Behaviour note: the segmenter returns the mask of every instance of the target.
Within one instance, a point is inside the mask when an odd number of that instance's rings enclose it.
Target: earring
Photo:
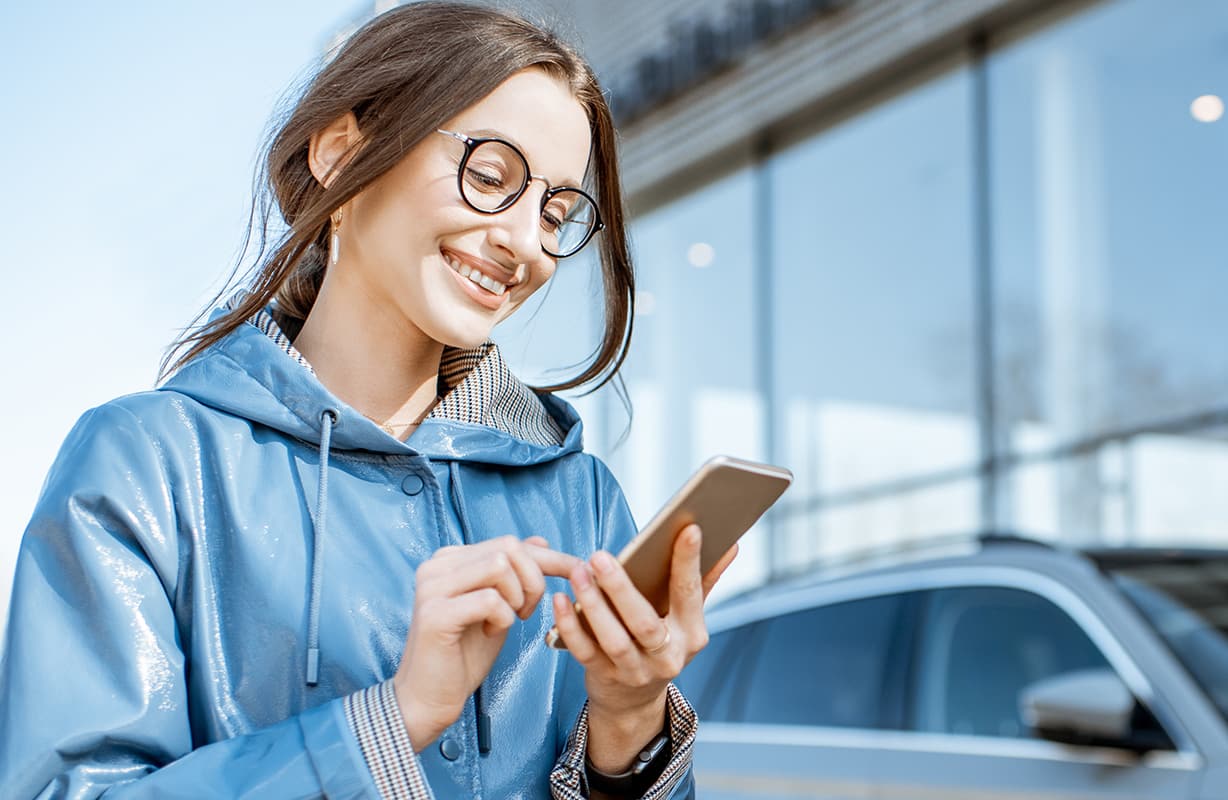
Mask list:
[[[342,209],[339,209],[332,215],[331,220],[333,228],[330,245],[330,264],[335,265],[339,258],[340,243],[339,238],[339,231],[341,226],[343,214]]]

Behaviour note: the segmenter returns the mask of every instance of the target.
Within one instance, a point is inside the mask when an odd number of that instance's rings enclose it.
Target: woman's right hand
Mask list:
[[[392,683],[415,750],[420,752],[459,717],[465,702],[485,678],[517,617],[525,620],[533,613],[546,589],[544,576],[566,577],[583,561],[573,556],[550,549],[542,537],[519,538],[508,536],[472,545],[443,547],[417,569],[413,615],[402,660]]]

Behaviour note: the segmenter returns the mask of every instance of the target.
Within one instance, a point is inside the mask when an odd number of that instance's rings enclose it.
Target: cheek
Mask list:
[[[520,300],[518,306],[526,302],[532,297],[536,296],[545,286],[554,273],[554,266],[546,268],[536,268],[528,282],[528,287],[532,290],[524,294]]]
[[[541,291],[557,269],[555,264],[548,264],[544,266],[534,266],[531,275],[527,280],[522,292],[513,303],[509,303],[499,320],[505,319],[520,308],[533,297]]]
[[[533,277],[530,280],[535,292],[545,285],[555,272],[557,268],[557,263],[551,260],[543,260],[543,263],[534,267]]]
[[[399,247],[408,242],[427,244],[441,236],[470,225],[467,212],[456,200],[456,188],[441,181],[417,184],[415,191],[408,182],[390,182],[364,197],[355,211],[364,218],[363,233],[371,236],[382,245]]]

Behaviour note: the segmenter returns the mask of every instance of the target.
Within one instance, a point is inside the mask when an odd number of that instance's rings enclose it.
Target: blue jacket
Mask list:
[[[415,569],[438,548],[507,535],[546,537],[553,548],[586,558],[598,547],[617,552],[635,530],[620,488],[602,463],[582,451],[580,422],[569,404],[529,390],[509,373],[492,345],[454,356],[442,373],[450,391],[406,444],[398,441],[327,391],[265,311],[188,364],[159,390],[123,397],[85,413],[60,449],[20,548],[0,680],[0,797],[12,800],[39,797],[361,798],[580,797],[585,736],[583,670],[568,654],[547,648],[541,640],[552,624],[548,599],[528,621],[518,621],[480,691],[442,737],[415,758],[389,690],[410,624]],[[689,797],[694,716],[671,686],[674,762],[647,797]],[[479,714],[489,721],[489,752],[479,753]],[[550,578],[547,591],[565,591],[563,580]]]

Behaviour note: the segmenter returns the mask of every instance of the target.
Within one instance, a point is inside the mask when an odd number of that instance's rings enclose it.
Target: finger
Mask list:
[[[621,565],[608,552],[598,551],[591,560],[598,584],[627,630],[643,650],[652,651],[659,649],[666,636],[665,624],[651,604],[634,585]]]
[[[446,635],[458,637],[464,629],[482,623],[484,634],[494,636],[509,629],[516,621],[515,612],[500,592],[488,587],[454,597],[439,598],[424,606],[425,616],[431,626],[436,626]]]
[[[735,542],[721,557],[718,561],[704,576],[702,581],[703,591],[703,596],[705,600],[717,582],[734,560],[739,551],[739,545]]]
[[[557,577],[566,577],[580,560],[573,556],[550,549],[545,537],[533,536],[521,541],[513,536],[506,536],[496,540],[498,545],[509,557],[521,583],[525,596],[524,604],[518,609],[518,615],[523,619],[530,618],[546,589],[545,576],[549,570],[554,570]]]
[[[582,560],[575,556],[535,544],[527,544],[524,549],[545,575],[564,578],[568,578],[575,568],[584,564]]]
[[[526,547],[518,542],[515,546],[511,547],[507,552],[522,589],[524,599],[522,605],[516,610],[521,619],[526,619],[532,615],[546,588],[545,578],[541,569],[528,553]]]
[[[471,558],[472,548],[465,546],[448,545],[435,550],[427,560],[421,563],[417,571],[417,582],[422,583],[440,575],[444,575],[453,571],[457,562],[463,562]]]
[[[456,569],[458,562],[465,562],[472,558],[474,553],[495,551],[508,552],[515,548],[525,549],[537,563],[545,575],[566,578],[577,564],[582,563],[578,557],[549,548],[549,541],[540,536],[533,536],[522,540],[510,535],[482,541],[473,545],[455,546],[446,546],[434,552],[432,558],[423,564],[423,569],[432,574],[448,573]]]
[[[582,664],[587,665],[600,655],[598,645],[583,623],[566,594],[559,592],[552,596],[555,624],[564,643],[571,654]]]
[[[417,590],[432,596],[440,595],[454,597],[488,587],[495,588],[512,608],[519,609],[524,606],[525,596],[519,576],[513,566],[511,557],[505,552],[499,551],[491,552],[489,548],[480,550],[475,547],[468,552],[466,559],[455,559],[451,561],[452,568],[445,572],[437,572],[420,581]]]
[[[640,654],[631,636],[608,602],[603,593],[589,572],[588,566],[582,563],[571,572],[571,582],[577,600],[583,608],[584,618],[591,630],[601,651],[614,663],[625,662]]]
[[[700,556],[702,545],[702,532],[697,525],[692,524],[683,529],[675,541],[672,556],[670,578],[670,616],[676,620],[685,628],[690,628],[697,624],[703,625],[703,589],[700,571]]]

